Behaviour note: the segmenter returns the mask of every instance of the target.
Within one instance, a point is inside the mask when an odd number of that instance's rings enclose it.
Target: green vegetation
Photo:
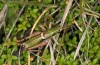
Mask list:
[[[80,0],[82,1],[76,0],[0,0],[0,65],[99,65],[100,63],[100,20],[100,4],[99,0]],[[59,25],[58,27],[56,26]]]

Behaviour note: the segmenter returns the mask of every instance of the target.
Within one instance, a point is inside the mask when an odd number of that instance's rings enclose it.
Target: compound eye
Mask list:
[[[41,37],[42,39],[46,39],[43,34],[44,33],[41,33]]]
[[[21,46],[23,47],[21,48],[25,48],[26,44],[23,43]]]

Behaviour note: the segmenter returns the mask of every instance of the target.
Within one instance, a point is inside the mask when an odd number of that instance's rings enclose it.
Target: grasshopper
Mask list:
[[[36,36],[33,37],[26,41],[22,43],[22,46],[24,46],[24,48],[29,49],[33,49],[37,47],[38,45],[39,47],[39,43],[43,41],[44,42],[48,42],[46,40],[54,35],[62,30],[60,24],[57,24],[56,26],[51,29],[49,29]],[[44,45],[46,44],[42,44],[40,45]]]

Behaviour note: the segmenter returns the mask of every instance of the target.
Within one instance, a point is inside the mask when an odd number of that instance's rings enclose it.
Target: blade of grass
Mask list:
[[[76,21],[75,19],[73,22],[74,24],[75,22],[75,24],[82,33],[83,31],[80,27]]]
[[[66,1],[67,6],[65,8],[64,14],[62,18],[60,26],[61,26],[62,29],[63,26],[65,21],[67,16],[68,16],[69,10],[71,7],[73,0],[68,0],[70,1]],[[59,56],[60,47],[59,45],[59,49],[58,54]],[[58,58],[57,56],[56,60],[56,62]],[[59,37],[59,34],[56,36]],[[57,39],[56,38],[56,40],[57,40]]]
[[[42,13],[37,19],[34,24],[31,30],[30,35],[32,34],[37,24],[42,17],[49,9],[50,8],[54,8],[58,6],[50,6],[46,8],[45,9]]]
[[[41,18],[48,10],[48,9],[47,7],[37,19],[34,24],[31,30],[30,35],[32,34],[37,24]]]
[[[73,0],[69,0],[68,4],[65,8],[64,14],[62,19],[61,22],[61,27],[63,27],[64,23],[69,12],[69,10],[72,4]]]
[[[50,52],[51,58],[50,65],[55,65],[54,53],[54,52],[51,42],[52,44],[51,39],[49,39],[48,43],[49,41]]]
[[[7,41],[12,31],[15,26],[15,25],[19,18],[24,9],[26,5],[24,4],[17,17],[10,30],[9,33],[8,33],[5,41]],[[27,0],[27,1],[28,1],[29,0]]]
[[[79,52],[81,46],[84,40],[89,27],[90,27],[90,23],[91,23],[93,17],[91,15],[91,19],[90,17],[89,22],[81,38],[78,44],[78,46],[75,53],[74,57],[74,61]],[[93,11],[95,9],[98,4],[98,1],[95,5]]]
[[[28,65],[30,65],[30,50],[28,50]]]
[[[100,17],[100,14],[90,9],[84,8],[84,10],[89,12]]]
[[[0,12],[0,30],[3,24],[5,19],[8,6],[6,3],[3,8]]]
[[[80,40],[78,44],[78,46],[75,53],[74,57],[74,61],[76,57],[79,52],[79,51],[84,40],[86,36],[86,34],[90,25],[91,21],[92,21],[92,17],[91,17],[87,26]]]
[[[90,14],[92,13],[84,12],[88,15],[93,16],[97,18],[99,18],[99,16],[95,14]]]

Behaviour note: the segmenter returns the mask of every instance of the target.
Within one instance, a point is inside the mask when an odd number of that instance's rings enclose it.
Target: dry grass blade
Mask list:
[[[4,16],[5,12],[7,9],[7,4],[5,4],[3,8],[0,12],[0,22],[1,22]]]
[[[60,23],[62,29],[63,26],[65,21],[67,16],[68,16],[69,10],[71,7],[73,0],[68,0],[70,1],[66,1],[68,5],[65,7],[65,9],[63,17],[61,21],[61,25]],[[59,37],[59,34],[56,36]],[[56,38],[56,40],[57,40],[57,39]],[[55,44],[55,46],[56,46],[56,45]],[[53,48],[54,48],[54,47],[53,46]],[[59,53],[58,54],[59,56]],[[57,58],[56,59],[57,61]]]
[[[0,13],[0,30],[4,22],[6,16],[7,10],[7,5],[6,3]],[[1,55],[4,48],[4,46],[3,46],[0,52],[0,56]]]
[[[91,15],[91,17],[87,26],[79,42],[78,47],[77,46],[76,52],[74,56],[74,61],[75,59],[78,54],[82,44],[86,36],[87,31],[88,33],[88,28],[90,27],[90,23],[91,23],[93,17]],[[88,9],[84,9],[87,10],[89,12],[96,14],[97,14],[97,13]],[[98,3],[96,3],[94,7],[94,9],[95,9]],[[98,16],[100,15],[99,13]]]
[[[54,8],[58,6],[50,6],[46,8],[38,18],[35,22],[31,30],[30,35],[32,34],[37,24],[43,15],[47,12],[49,8]]]
[[[55,65],[54,53],[54,52],[53,48],[51,44],[51,40],[49,38],[49,44],[51,56],[51,60],[50,65]]]
[[[46,53],[46,51],[49,45],[49,43],[47,43],[47,44],[42,55],[42,59]]]
[[[61,7],[58,8],[53,12],[49,15],[51,16],[57,12],[60,8]]]
[[[72,4],[73,0],[69,0],[68,4],[65,9],[63,17],[61,23],[61,27],[63,27],[63,25],[69,12],[69,10]]]
[[[30,50],[28,50],[28,65],[30,65]]]
[[[85,14],[96,17],[97,18],[99,18],[99,16],[97,16],[97,15],[86,12],[85,13]]]
[[[38,18],[34,24],[31,30],[30,35],[32,34],[37,24],[41,18],[48,10],[48,8],[46,8]]]
[[[85,8],[84,7],[85,11],[87,11],[99,17],[100,17],[100,14],[90,9]]]
[[[53,45],[51,44],[52,42],[50,38],[48,42],[50,48],[50,52],[51,58],[50,65],[55,65],[55,61],[54,54],[54,48],[53,50],[54,43]],[[49,28],[51,28],[51,24],[53,23],[50,23],[49,26]]]
[[[76,50],[76,52],[74,56],[74,61],[75,59],[78,54],[82,44],[86,36],[86,34],[90,25],[92,18],[93,17],[91,17],[87,26],[79,42],[78,46]]]
[[[80,31],[83,32],[83,31],[80,27],[76,21],[75,19],[74,21],[73,21]]]
[[[22,65],[20,63],[20,58],[21,50],[21,46],[18,52],[18,65]]]
[[[8,5],[6,3],[3,8],[0,12],[0,28],[1,30],[2,25],[4,22],[5,16],[6,18],[5,13],[7,10]]]
[[[14,27],[20,16],[24,9],[26,5],[24,4],[17,17],[10,30],[8,34],[7,33],[6,42],[9,37]],[[29,0],[27,0],[27,1],[28,1]]]
[[[98,19],[96,17],[95,19],[99,26],[100,26],[100,21],[96,20]]]

